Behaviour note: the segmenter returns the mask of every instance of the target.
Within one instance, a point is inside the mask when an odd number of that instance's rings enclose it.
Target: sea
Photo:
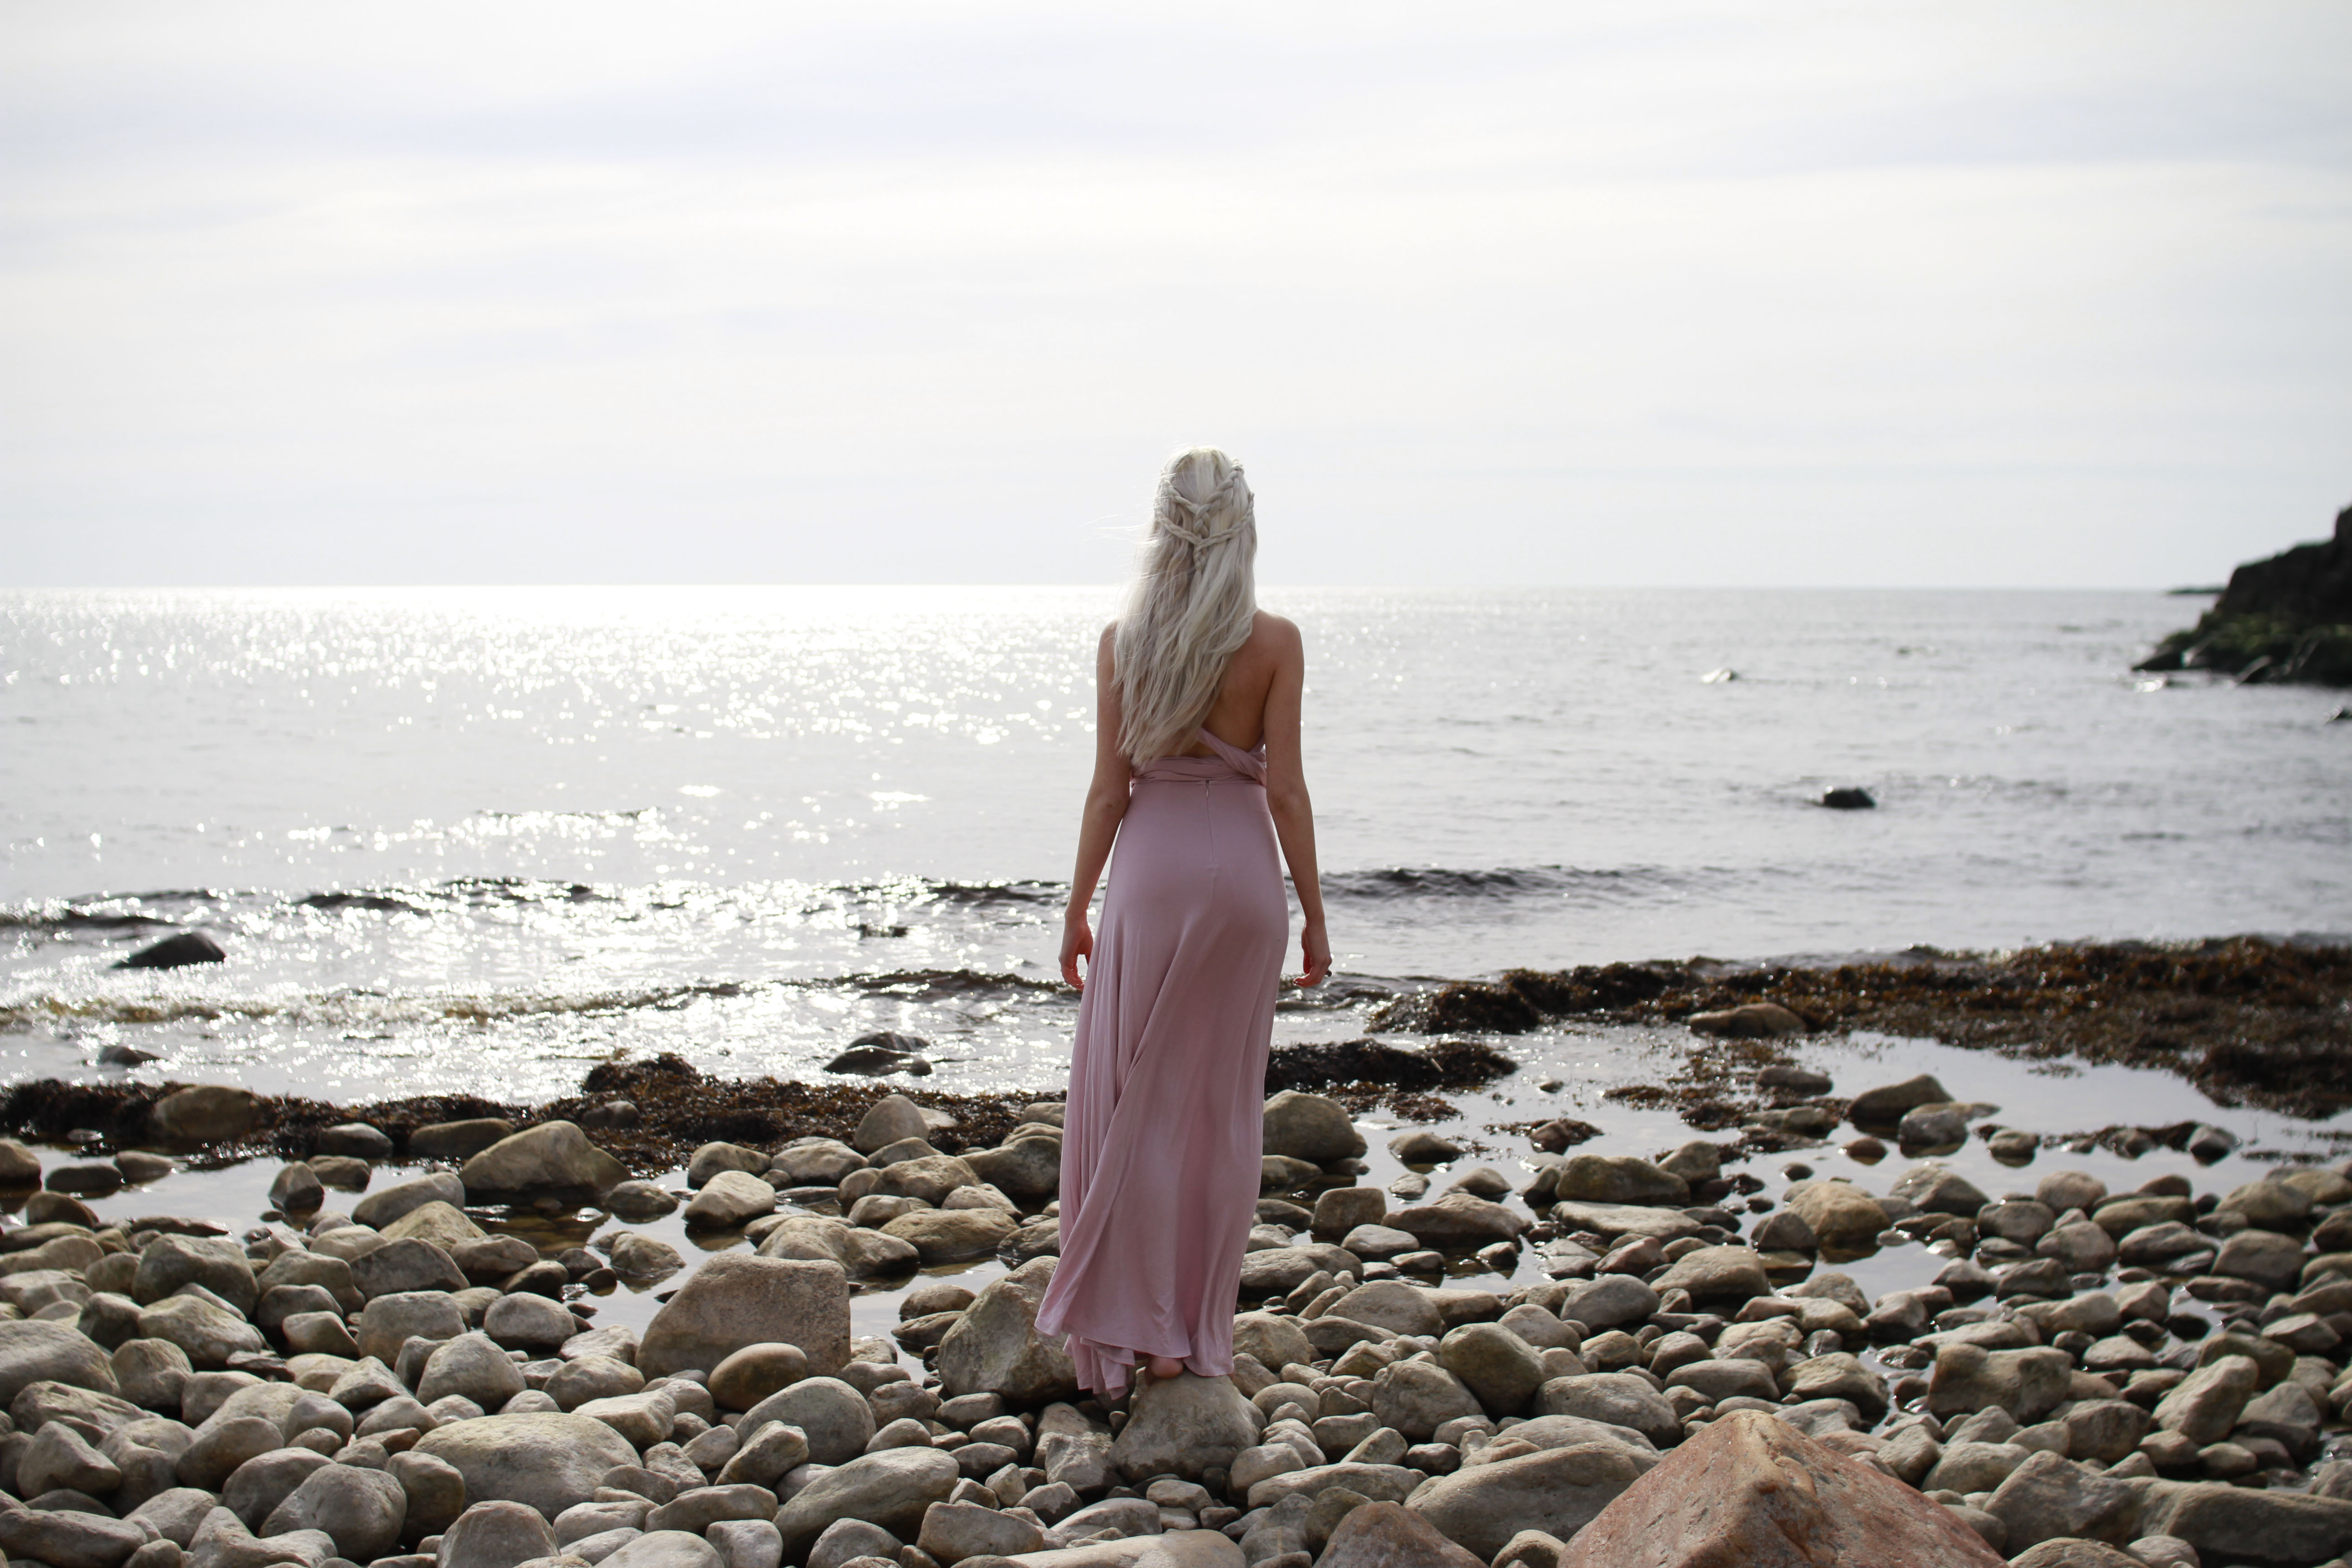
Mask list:
[[[526,1102],[572,1091],[593,1063],[672,1051],[715,1073],[817,1079],[849,1042],[880,1029],[919,1037],[939,1089],[1058,1090],[1076,1010],[1055,965],[1078,809],[1094,752],[1092,647],[1116,601],[1112,587],[793,587],[9,592],[0,613],[0,1078],[226,1081],[340,1100],[448,1091]],[[2136,675],[2131,664],[2206,601],[2138,592],[1265,589],[1263,603],[1301,625],[1308,657],[1304,742],[1339,974],[1283,1005],[1277,1042],[1359,1038],[1380,999],[1430,981],[1613,960],[1819,958],[1911,949],[1998,950],[2046,941],[2352,933],[2352,732],[2338,692]],[[184,928],[212,933],[226,962],[171,972],[116,967],[127,954]],[[1519,1047],[1572,1068],[1591,1037],[1570,1029]],[[1830,788],[1866,790],[1873,809],[1825,809]]]

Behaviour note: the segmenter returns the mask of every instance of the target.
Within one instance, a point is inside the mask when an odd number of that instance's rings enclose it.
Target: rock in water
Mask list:
[[[1884,1135],[1895,1132],[1904,1114],[1920,1105],[1953,1103],[1953,1098],[1933,1076],[1923,1074],[1900,1083],[1874,1088],[1854,1098],[1848,1109],[1848,1118],[1860,1131]]]
[[[1171,1473],[1196,1482],[1207,1468],[1229,1468],[1235,1455],[1256,1442],[1265,1417],[1225,1377],[1202,1378],[1186,1372],[1172,1379],[1155,1379],[1137,1393],[1112,1449],[1112,1464],[1131,1481]]]
[[[1778,1004],[1760,1001],[1725,1010],[1690,1014],[1684,1021],[1695,1032],[1719,1037],[1748,1038],[1775,1037],[1804,1033],[1808,1026],[1803,1018],[1790,1009]]]
[[[591,1144],[581,1129],[571,1121],[559,1121],[541,1124],[501,1140],[467,1161],[458,1174],[468,1194],[530,1192],[546,1189],[606,1192],[627,1178],[626,1169],[609,1154]]]
[[[754,1344],[779,1342],[799,1346],[814,1375],[829,1375],[840,1370],[849,1356],[849,1296],[846,1274],[835,1263],[766,1258],[731,1252],[711,1256],[653,1319],[636,1352],[635,1365],[650,1379],[691,1368],[709,1372],[736,1352]]]
[[[1844,1458],[1773,1416],[1743,1410],[1719,1418],[1677,1447],[1575,1535],[1560,1568],[1615,1568],[1638,1562],[1647,1568],[1696,1568],[1697,1564],[1738,1563],[1744,1568],[1822,1568],[1864,1563],[1904,1563],[1908,1568],[2001,1568],[2002,1558],[1948,1510],[1885,1475]]]
[[[1036,1314],[1059,1259],[1042,1256],[999,1278],[984,1288],[939,1345],[938,1364],[941,1389],[949,1397],[992,1391],[1024,1405],[1079,1396],[1074,1363],[1061,1342],[1043,1339],[1036,1331]]]
[[[1865,789],[1851,786],[1842,786],[1830,789],[1822,796],[1819,804],[1826,808],[1842,810],[1872,809],[1878,804]]]
[[[1322,1164],[1363,1154],[1368,1145],[1343,1106],[1325,1097],[1286,1089],[1266,1100],[1264,1113],[1263,1152]]]
[[[226,953],[219,944],[205,931],[191,931],[179,933],[137,951],[116,964],[116,968],[141,969],[163,969],[225,962]]]
[[[853,1041],[849,1047],[827,1063],[824,1071],[881,1077],[904,1070],[913,1076],[926,1076],[931,1071],[931,1065],[920,1053],[929,1047],[929,1042],[921,1037],[891,1031],[882,1031],[865,1035]]]

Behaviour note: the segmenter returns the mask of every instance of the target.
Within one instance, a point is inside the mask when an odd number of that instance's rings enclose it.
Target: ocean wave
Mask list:
[[[1524,897],[1575,897],[1599,903],[1626,901],[1686,886],[1694,874],[1651,867],[1599,869],[1558,866],[1463,868],[1400,867],[1325,874],[1321,881],[1327,897],[1375,901],[1425,900],[1507,900]]]
[[[548,1016],[615,1016],[645,1011],[676,1011],[705,999],[739,997],[761,988],[758,984],[716,981],[574,994],[506,993],[487,994],[382,992],[346,990],[282,998],[171,998],[42,994],[0,1006],[0,1035],[60,1026],[158,1025],[225,1019],[271,1020],[299,1027],[352,1027],[363,1026],[426,1026],[441,1023],[488,1024]]]

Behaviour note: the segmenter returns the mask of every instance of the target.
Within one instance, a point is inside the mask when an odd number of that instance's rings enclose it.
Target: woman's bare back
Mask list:
[[[1255,748],[1265,737],[1266,703],[1278,669],[1286,633],[1295,641],[1295,630],[1286,620],[1262,610],[1255,613],[1250,636],[1233,655],[1203,726],[1229,744],[1244,751]],[[1207,757],[1215,753],[1206,743],[1196,741],[1181,754]]]

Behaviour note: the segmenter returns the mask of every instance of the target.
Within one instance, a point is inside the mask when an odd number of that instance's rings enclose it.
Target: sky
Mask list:
[[[2352,495],[2352,6],[2326,2],[1931,4],[1024,5],[208,4],[8,0],[0,27],[0,585],[1110,581],[1122,574],[1161,458],[1195,442],[1233,451],[1258,491],[1262,577],[1290,584],[2125,586],[2221,581],[2233,563],[2323,534]]]

